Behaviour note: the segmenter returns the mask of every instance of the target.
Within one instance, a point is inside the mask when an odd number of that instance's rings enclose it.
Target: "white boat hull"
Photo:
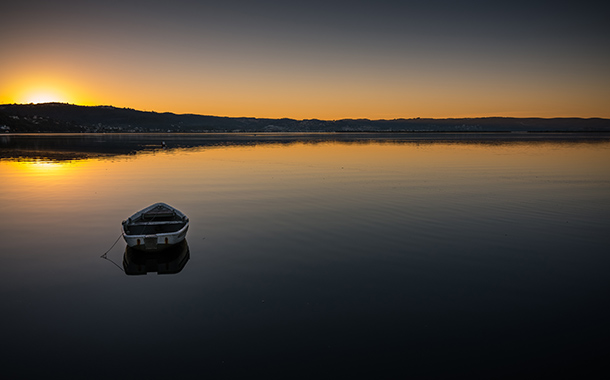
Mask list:
[[[187,225],[176,233],[165,233],[145,235],[127,235],[123,232],[123,236],[126,242],[129,247],[144,250],[159,250],[167,248],[182,242],[185,238],[189,225]]]

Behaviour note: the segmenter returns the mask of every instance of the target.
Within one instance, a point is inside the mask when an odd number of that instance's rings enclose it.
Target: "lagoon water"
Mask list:
[[[0,258],[4,267],[0,283],[2,346],[2,373],[11,378],[248,378],[262,375],[273,378],[428,378],[464,375],[486,378],[544,375],[569,372],[579,374],[606,367],[610,337],[610,140],[609,136],[449,135],[266,135],[100,135],[2,136],[0,142]],[[167,202],[189,215],[188,255],[180,255],[181,263],[171,263],[175,273],[135,275],[124,269],[125,243],[120,237],[120,222],[139,209],[156,202]]]

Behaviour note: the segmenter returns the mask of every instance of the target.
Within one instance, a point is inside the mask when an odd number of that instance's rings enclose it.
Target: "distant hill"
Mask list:
[[[375,120],[361,119],[325,120],[312,119],[306,120],[220,117],[190,114],[159,113],[107,106],[83,106],[60,103],[46,103],[42,104],[12,104],[0,105],[0,132],[21,133],[53,132],[58,133],[99,133],[122,132],[128,133],[167,132],[175,133],[180,132],[526,132],[610,132],[610,119],[594,118],[512,118],[498,117],[447,119],[409,119]]]

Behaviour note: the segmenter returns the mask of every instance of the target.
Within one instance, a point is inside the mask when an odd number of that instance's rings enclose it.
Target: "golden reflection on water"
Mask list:
[[[9,161],[9,167],[13,167],[16,171],[22,171],[34,175],[60,175],[75,164],[70,161],[55,161],[44,159],[32,159],[34,160],[13,161]]]
[[[391,187],[412,195],[414,183],[421,185],[421,194],[431,188],[460,188],[467,192],[469,188],[504,185],[507,179],[522,176],[519,180],[539,184],[540,178],[548,176],[582,178],[589,175],[597,179],[610,180],[610,143],[560,143],[543,141],[490,144],[479,143],[421,141],[404,143],[382,142],[348,143],[336,142],[244,145],[185,148],[142,152],[135,154],[67,161],[56,161],[47,159],[13,160],[0,160],[0,203],[7,213],[10,209],[16,213],[25,209],[50,210],[55,208],[70,209],[106,210],[112,208],[131,211],[159,201],[179,205],[204,200],[208,202],[232,202],[270,197],[288,197],[292,194],[314,194],[319,197],[333,197],[339,191],[357,198],[366,192],[370,197]]]
[[[34,159],[32,160],[10,161],[0,161],[0,166],[5,184],[3,185],[15,191],[28,193],[34,190],[48,194],[56,190],[62,190],[68,186],[73,186],[88,180],[91,174],[103,163],[98,160],[62,161],[57,161],[42,159]]]
[[[451,175],[451,168],[472,170],[509,168],[516,170],[566,171],[607,173],[610,160],[610,144],[560,144],[549,142],[525,142],[495,145],[466,143],[404,143],[376,142],[352,144],[332,142],[318,143],[297,143],[286,145],[269,145],[204,147],[148,152],[132,155],[65,161],[38,159],[15,161],[0,161],[3,188],[21,192],[42,192],[48,195],[54,192],[72,193],[76,190],[90,189],[100,193],[124,194],[139,187],[146,192],[151,188],[168,189],[178,186],[200,184],[217,188],[240,184],[252,184],[278,178],[300,183],[300,178],[324,178],[331,181],[348,173],[367,171],[385,172],[387,176],[440,172]]]

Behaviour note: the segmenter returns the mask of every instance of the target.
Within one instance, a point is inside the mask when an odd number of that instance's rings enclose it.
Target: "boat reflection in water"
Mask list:
[[[190,251],[186,239],[181,242],[171,247],[161,251],[145,251],[139,250],[126,246],[123,261],[123,266],[124,270],[127,275],[144,275],[150,272],[155,272],[158,274],[175,274],[180,272],[184,268],[190,257]]]

